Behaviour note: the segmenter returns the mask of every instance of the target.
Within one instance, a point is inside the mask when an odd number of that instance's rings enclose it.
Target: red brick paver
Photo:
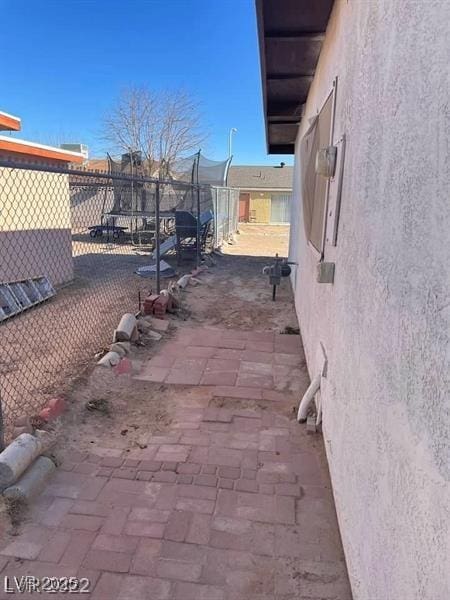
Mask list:
[[[83,597],[99,600],[288,600],[312,598],[347,600],[351,597],[322,447],[295,421],[292,409],[300,398],[291,391],[304,361],[299,336],[288,336],[275,333],[183,328],[175,339],[163,345],[160,353],[145,364],[137,378],[163,384],[188,386],[168,432],[149,437],[145,448],[126,453],[119,448],[106,451],[93,447],[90,454],[71,453],[34,504],[29,518],[18,536],[2,542],[0,553],[0,575],[19,578],[23,574],[54,577],[88,577],[91,591]]]

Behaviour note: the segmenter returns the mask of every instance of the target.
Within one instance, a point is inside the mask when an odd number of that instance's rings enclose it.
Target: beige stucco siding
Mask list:
[[[432,0],[423,3],[382,0],[374,2],[336,0],[297,142],[290,248],[290,258],[299,263],[293,274],[295,298],[310,374],[314,377],[321,367],[322,343],[328,358],[328,373],[322,380],[323,431],[346,557],[355,600],[447,600],[450,596],[450,418],[449,381],[450,365],[450,240],[448,114],[449,72],[448,51],[450,3]],[[346,133],[347,147],[337,247],[325,244],[324,260],[336,263],[335,284],[316,284],[317,254],[307,245],[302,222],[299,144],[310,119],[321,107],[338,76],[334,142]],[[330,185],[330,204],[334,201],[337,182]]]
[[[10,281],[44,275],[48,276],[53,285],[58,285],[73,278],[71,234],[71,220],[68,175],[26,170],[0,168],[0,192],[1,196],[0,211],[0,281]]]
[[[270,223],[271,199],[271,192],[262,192],[250,191],[250,214],[251,220],[257,223]]]
[[[252,190],[241,188],[240,191],[246,193],[250,193],[249,212],[250,221],[261,224],[267,224],[271,222],[271,205],[272,195],[291,194],[291,190],[278,189],[268,190]]]

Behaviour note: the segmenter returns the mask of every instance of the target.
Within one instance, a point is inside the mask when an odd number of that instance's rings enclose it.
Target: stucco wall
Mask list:
[[[450,3],[443,1],[416,2],[384,0],[375,2],[336,0],[297,142],[290,257],[299,263],[293,275],[296,302],[310,374],[316,374],[321,362],[320,341],[328,357],[328,377],[322,379],[323,429],[341,531],[355,600],[448,600],[450,596],[450,441],[450,348],[449,344],[450,312],[449,95],[448,51]],[[338,79],[334,141],[346,133],[347,143],[341,210],[337,246],[325,245],[325,260],[337,264],[334,285],[315,283],[317,255],[307,246],[301,218],[299,143],[311,117],[321,107],[331,89],[335,75]],[[330,198],[335,197],[336,181],[330,186]]]
[[[291,194],[291,190],[282,190],[278,189],[270,190],[250,190],[241,188],[241,192],[250,194],[249,210],[250,212],[249,216],[251,222],[266,224],[271,223],[271,206],[272,196],[276,195]]]
[[[0,281],[11,281],[44,275],[48,276],[54,286],[73,279],[72,245],[71,240],[71,218],[68,175],[26,170],[0,168]]]

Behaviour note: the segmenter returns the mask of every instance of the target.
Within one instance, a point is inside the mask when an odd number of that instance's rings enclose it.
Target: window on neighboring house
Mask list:
[[[290,214],[291,194],[271,194],[271,209],[270,222],[275,224],[290,223]]]
[[[301,142],[300,156],[302,175],[302,191],[304,224],[306,236],[316,250],[322,254],[323,247],[328,187],[328,180],[323,176],[316,174],[315,167],[316,155],[319,149],[329,146],[331,142],[331,134],[333,107],[334,93],[330,93],[319,114],[315,117]]]

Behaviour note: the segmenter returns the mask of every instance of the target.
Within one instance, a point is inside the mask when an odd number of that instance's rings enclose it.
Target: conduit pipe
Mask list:
[[[301,400],[298,411],[297,420],[300,424],[306,422],[308,409],[310,405],[313,400],[315,395],[320,388],[321,380],[321,373],[320,373],[314,377],[304,395]]]

